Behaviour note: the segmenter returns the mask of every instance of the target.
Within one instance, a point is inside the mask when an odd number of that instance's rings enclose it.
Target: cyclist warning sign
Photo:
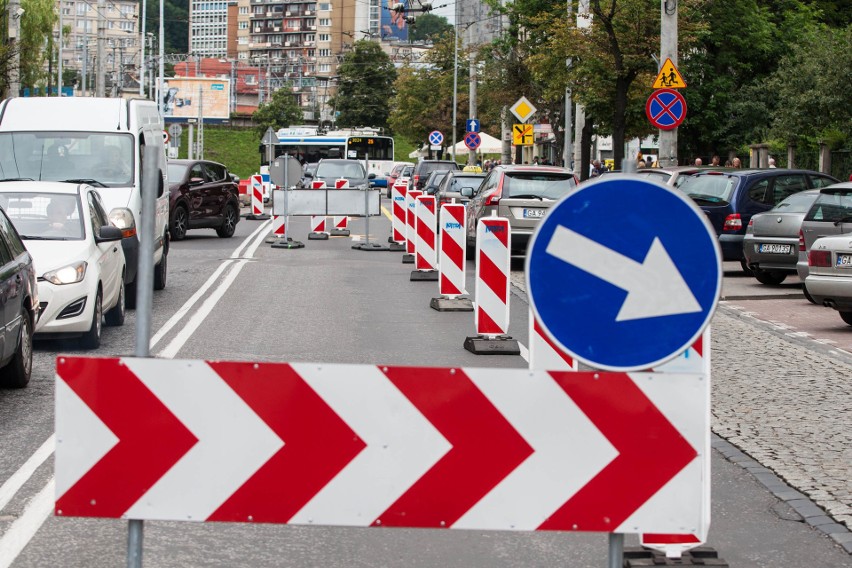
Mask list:
[[[684,88],[687,86],[685,81],[669,57],[667,58],[661,68],[652,86],[653,89],[660,89],[664,88],[677,89]]]

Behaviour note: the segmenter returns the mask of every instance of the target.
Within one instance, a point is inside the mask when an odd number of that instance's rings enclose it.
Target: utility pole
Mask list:
[[[457,138],[456,137],[457,113],[457,94],[458,72],[458,2],[456,2],[456,19],[453,26],[454,28],[454,64],[453,87],[452,131],[452,144],[451,148],[452,160],[455,161],[456,157],[456,152],[455,147]]]
[[[229,108],[230,114],[235,113],[236,109],[236,97],[237,99],[236,91],[237,87],[236,66],[237,61],[233,58],[230,63],[231,63],[230,84],[230,101]]]
[[[582,133],[585,126],[585,110],[583,106],[577,103],[575,107],[575,115],[574,120],[575,124],[574,141],[574,170],[577,171],[580,167],[580,179],[588,179],[589,164],[584,164],[582,158]],[[589,8],[589,0],[578,0],[578,6],[576,22],[577,28],[588,28],[591,24],[588,18]]]
[[[60,0],[59,5],[59,29],[58,52],[58,65],[57,96],[62,97],[63,77],[63,61],[62,57],[63,47],[63,14],[62,1]]]
[[[145,83],[146,69],[147,64],[145,59],[147,38],[146,31],[146,14],[147,0],[142,0],[141,31],[140,57],[139,80],[139,96],[145,96],[145,92],[144,88]]]
[[[563,152],[563,167],[567,168],[572,167],[572,135],[573,119],[572,112],[573,108],[572,93],[570,86],[565,88],[565,106]],[[573,0],[567,0],[567,17],[569,21],[572,16],[573,8]],[[569,57],[566,61],[566,67],[570,69],[571,65],[571,60]]]
[[[202,86],[199,84],[198,97],[198,128],[196,146],[196,159],[203,159],[203,139],[204,121],[203,108],[203,93]]]
[[[668,57],[672,62],[676,66],[678,62],[678,25],[677,0],[661,0],[661,41],[660,62],[665,62]],[[661,167],[678,165],[677,146],[677,128],[670,130],[660,130],[659,137],[659,155],[658,162]]]
[[[471,25],[468,28],[470,56],[469,82],[469,118],[474,120],[477,116],[477,98],[476,53],[473,49],[473,29]],[[477,150],[472,148],[469,152],[468,165],[476,165],[476,158]]]
[[[8,37],[10,41],[12,54],[12,62],[9,76],[8,97],[18,97],[20,94],[20,52],[19,48],[20,24],[20,19],[25,10],[21,8],[19,0],[9,0],[8,9]]]
[[[161,116],[163,112],[163,100],[164,66],[164,0],[159,0],[159,64],[157,90],[157,105],[160,110]]]
[[[105,55],[106,21],[105,15],[106,7],[106,0],[98,0],[97,7],[97,68],[95,97],[105,97]]]
[[[82,79],[82,95],[83,97],[87,96],[87,82],[88,60],[88,36],[84,29],[83,54]],[[85,26],[85,20],[84,23]]]

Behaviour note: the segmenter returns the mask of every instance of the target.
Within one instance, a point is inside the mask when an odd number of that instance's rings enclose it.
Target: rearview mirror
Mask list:
[[[473,188],[471,187],[462,187],[460,193],[462,197],[467,197],[469,198],[473,196]]]
[[[99,233],[95,238],[96,242],[100,242],[117,241],[122,239],[122,231],[117,227],[109,225],[105,225],[100,228]]]

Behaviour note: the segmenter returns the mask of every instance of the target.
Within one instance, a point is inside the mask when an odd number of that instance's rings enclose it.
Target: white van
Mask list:
[[[28,97],[8,99],[0,102],[0,181],[14,179],[84,182],[97,187],[110,214],[110,220],[123,231],[122,243],[126,259],[126,300],[128,307],[135,307],[139,240],[148,236],[138,235],[137,228],[141,226],[142,159],[157,159],[159,172],[154,241],[154,289],[165,288],[167,273],[169,196],[166,174],[163,131],[164,125],[154,102],[138,99],[63,97]],[[146,151],[146,139],[148,145],[154,145],[156,151]],[[126,210],[116,208],[128,208],[134,217],[129,219]]]

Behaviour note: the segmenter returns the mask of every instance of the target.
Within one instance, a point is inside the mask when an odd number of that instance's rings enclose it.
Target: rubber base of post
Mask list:
[[[309,241],[310,240],[328,240],[329,238],[329,233],[323,232],[311,232],[308,236]]]
[[[405,264],[414,264],[415,258],[414,260],[414,255],[409,253],[407,253],[402,256],[402,263]]]
[[[305,248],[305,244],[299,241],[294,241],[291,239],[278,239],[277,242],[272,243],[271,248],[292,249],[296,249]]]
[[[331,236],[350,236],[350,230],[348,229],[333,229],[329,232]]]
[[[390,240],[391,244],[388,245],[388,249],[393,252],[401,252],[406,250],[406,247],[404,243],[400,243]]]
[[[518,341],[508,336],[499,336],[494,338],[479,336],[467,337],[464,342],[464,348],[470,352],[479,355],[520,355],[520,349]]]
[[[389,251],[388,247],[375,243],[360,243],[350,247],[355,250],[370,251]]]
[[[640,547],[624,547],[624,568],[635,568],[649,566],[698,566],[729,567],[729,563],[718,557],[717,551],[710,547],[702,546],[683,552],[682,558],[666,558],[665,553]]]
[[[249,214],[244,217],[244,218],[248,220],[261,221],[269,220],[271,218],[270,215],[266,214],[255,215],[253,214]]]
[[[430,302],[430,307],[435,310],[441,312],[469,312],[474,310],[473,305],[471,300],[467,298],[445,298],[440,297],[436,298],[432,298]]]
[[[429,281],[434,282],[438,281],[439,277],[439,272],[436,270],[423,271],[419,270],[415,270],[411,272],[410,281]]]

